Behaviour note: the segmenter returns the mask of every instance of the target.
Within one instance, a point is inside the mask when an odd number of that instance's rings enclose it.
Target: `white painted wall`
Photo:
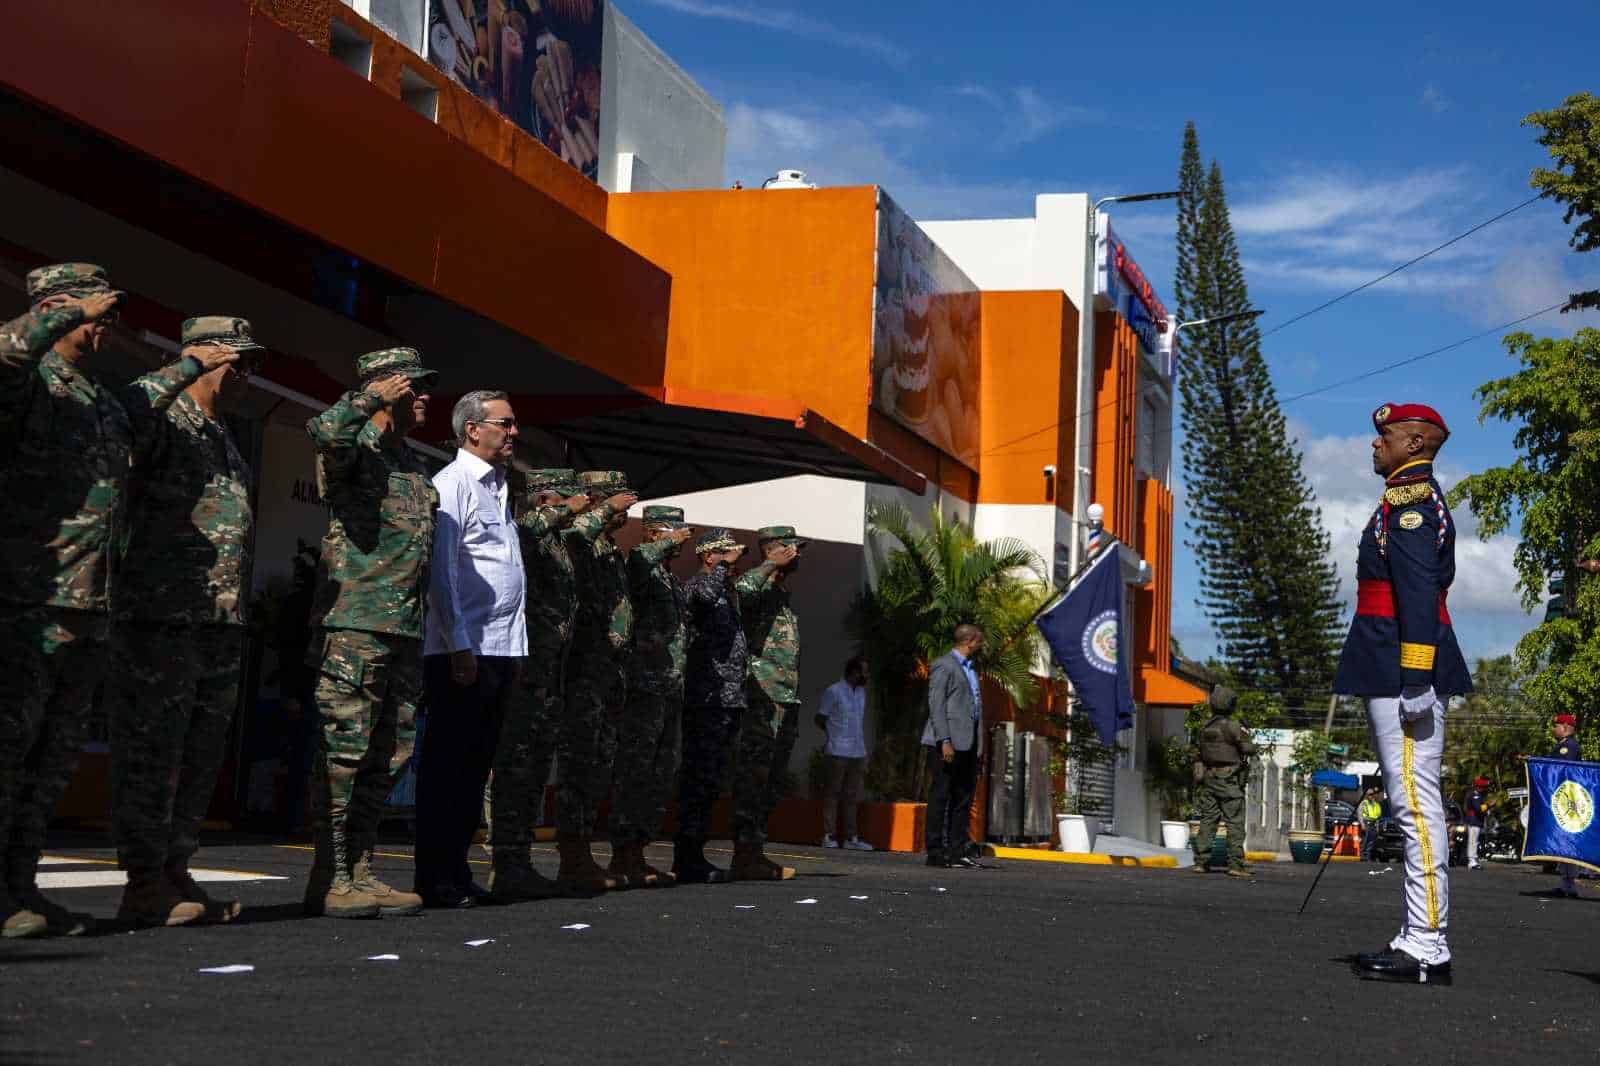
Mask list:
[[[1085,307],[1084,288],[1088,194],[1042,194],[1036,197],[1034,218],[945,221],[924,221],[919,224],[982,290],[1057,290],[1066,293],[1076,307]]]
[[[718,188],[723,185],[726,129],[721,106],[636,27],[612,2],[605,7],[602,74],[602,108],[599,185],[611,192]],[[637,157],[626,165],[619,183],[619,156],[623,152]],[[643,161],[652,182],[639,184],[638,162]]]

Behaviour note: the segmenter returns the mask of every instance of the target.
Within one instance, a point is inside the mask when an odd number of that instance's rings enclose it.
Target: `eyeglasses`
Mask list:
[[[489,418],[470,420],[475,424],[492,424],[497,426],[503,430],[509,430],[518,428],[518,420],[514,417],[501,417],[499,418]]]

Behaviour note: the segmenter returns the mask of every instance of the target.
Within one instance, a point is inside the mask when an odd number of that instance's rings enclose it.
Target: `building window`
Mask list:
[[[423,50],[427,10],[427,0],[342,0],[346,5],[415,53],[421,55]]]

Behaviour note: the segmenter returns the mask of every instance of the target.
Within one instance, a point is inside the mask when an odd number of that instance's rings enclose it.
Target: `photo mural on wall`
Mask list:
[[[551,151],[595,181],[598,175],[604,0],[430,0],[428,59],[491,107],[541,140]]]
[[[974,469],[978,467],[979,437],[980,295],[977,286],[888,195],[878,191],[876,299],[872,366],[874,406],[942,451]]]

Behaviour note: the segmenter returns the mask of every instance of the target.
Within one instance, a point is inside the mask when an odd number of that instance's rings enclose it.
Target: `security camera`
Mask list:
[[[1048,464],[1043,467],[1043,475],[1047,478],[1054,478],[1057,472],[1057,467],[1053,464]]]

